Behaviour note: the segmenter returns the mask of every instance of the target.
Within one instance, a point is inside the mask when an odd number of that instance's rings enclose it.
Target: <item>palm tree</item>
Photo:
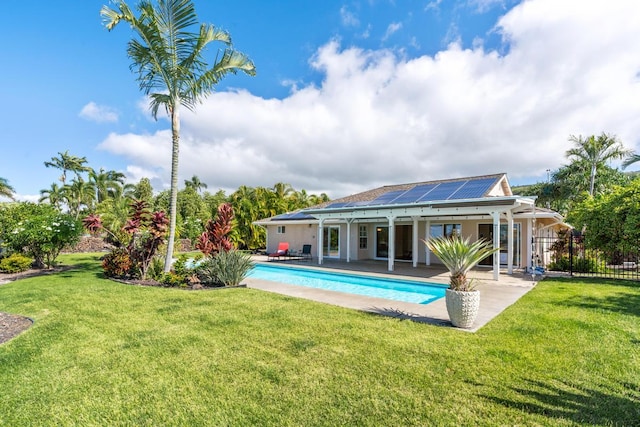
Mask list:
[[[640,154],[634,154],[636,153],[632,154],[623,162],[622,167],[624,169],[625,169],[632,164],[637,163],[635,162],[640,162]]]
[[[80,177],[74,178],[70,184],[63,187],[63,193],[69,209],[69,213],[78,219],[83,206],[88,207],[92,207],[96,192],[95,188],[95,184],[91,182],[85,181]]]
[[[571,135],[569,139],[576,146],[566,152],[566,157],[578,162],[584,162],[590,169],[590,177],[589,194],[593,196],[594,192],[595,180],[598,167],[605,166],[608,161],[614,159],[622,159],[630,155],[631,151],[625,149],[620,141],[614,136],[603,133],[599,137],[592,136],[585,139],[581,136],[577,136]]]
[[[163,106],[171,119],[172,141],[171,193],[170,200],[170,228],[164,269],[167,273],[171,266],[176,228],[178,181],[179,134],[180,124],[179,107],[183,106],[191,110],[206,96],[211,93],[219,81],[228,74],[242,71],[249,75],[255,75],[255,66],[247,56],[233,49],[230,36],[227,32],[205,24],[200,25],[199,32],[188,32],[189,28],[197,24],[197,18],[192,0],[158,0],[155,6],[150,0],[142,0],[138,5],[139,17],[135,16],[127,4],[122,0],[115,0],[116,10],[104,5],[101,11],[107,29],[111,30],[122,21],[128,23],[140,39],[130,39],[127,52],[132,61],[132,69],[137,70],[140,89],[149,96],[152,115],[156,120],[159,108]],[[226,45],[221,55],[216,56],[213,66],[210,68],[202,56],[211,42],[220,42]]]
[[[120,187],[124,186],[125,176],[123,173],[111,170],[107,171],[101,168],[98,173],[93,169],[89,171],[89,182],[91,182],[95,185],[96,191],[96,201],[99,203],[110,197],[114,197],[115,193],[121,191]]]
[[[79,157],[69,154],[67,149],[64,153],[58,152],[61,157],[52,157],[50,161],[43,163],[47,167],[53,167],[62,170],[62,175],[60,176],[60,180],[64,186],[66,182],[67,171],[73,171],[78,177],[80,172],[85,172],[90,170],[90,168],[86,166],[87,160],[85,157]]]
[[[14,194],[15,190],[9,184],[7,179],[0,177],[0,196],[3,196],[8,198],[12,200],[14,199]]]
[[[201,190],[204,189],[208,188],[207,184],[201,181],[198,176],[195,175],[194,174],[190,180],[185,180],[185,187],[188,188],[193,188],[196,192],[200,193]]]
[[[64,200],[64,193],[63,188],[59,187],[57,183],[52,183],[50,189],[44,189],[40,191],[41,196],[39,199],[39,203],[46,201],[57,209],[61,211],[61,205]]]

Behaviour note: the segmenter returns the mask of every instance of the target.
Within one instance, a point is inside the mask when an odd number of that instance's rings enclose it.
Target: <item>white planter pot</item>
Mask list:
[[[447,289],[446,292],[446,306],[451,321],[454,326],[461,328],[471,328],[475,321],[479,309],[480,299],[480,293],[478,290],[470,291],[458,291]]]

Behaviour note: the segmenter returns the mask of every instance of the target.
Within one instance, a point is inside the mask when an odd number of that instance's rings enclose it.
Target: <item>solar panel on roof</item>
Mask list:
[[[495,182],[497,178],[485,178],[483,179],[469,180],[452,195],[450,199],[462,199],[479,198],[483,197],[486,192],[490,189]]]
[[[447,182],[438,184],[438,186],[428,193],[423,197],[418,200],[421,202],[442,200],[446,200],[460,188],[466,181],[456,181],[452,182]]]
[[[418,185],[400,195],[392,201],[394,204],[407,203],[413,203],[419,200],[439,185],[437,184],[424,184],[422,185]]]
[[[383,194],[374,200],[373,200],[367,204],[369,205],[379,205],[388,204],[392,201],[397,197],[405,192],[407,190],[400,190],[396,191],[391,191]]]

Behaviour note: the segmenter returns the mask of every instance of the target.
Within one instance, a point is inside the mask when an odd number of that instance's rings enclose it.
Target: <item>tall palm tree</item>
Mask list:
[[[574,161],[583,162],[590,167],[590,177],[589,194],[593,196],[594,192],[595,180],[598,167],[604,166],[609,160],[618,159],[622,159],[630,155],[631,151],[624,148],[621,142],[614,136],[603,133],[597,137],[592,135],[587,138],[571,135],[568,140],[573,142],[575,146],[566,152],[566,157]]]
[[[193,175],[191,179],[189,180],[185,180],[185,187],[188,188],[193,188],[196,192],[200,193],[202,189],[204,189],[208,188],[207,184],[201,181],[199,177],[197,175]]]
[[[0,196],[3,196],[8,198],[12,200],[14,199],[14,193],[15,191],[12,186],[10,186],[7,179],[0,177]]]
[[[212,92],[219,81],[228,74],[242,71],[249,75],[255,75],[255,67],[252,61],[244,54],[233,49],[229,34],[211,25],[201,24],[198,33],[188,31],[198,23],[192,0],[159,0],[153,3],[149,0],[142,0],[138,5],[139,16],[135,16],[127,4],[122,0],[114,0],[116,10],[104,5],[101,11],[107,29],[111,30],[122,21],[128,23],[139,39],[129,40],[127,52],[132,61],[132,69],[137,70],[140,89],[149,96],[152,115],[156,120],[159,107],[163,107],[171,118],[172,141],[171,193],[170,200],[170,229],[164,270],[168,272],[171,266],[176,228],[178,181],[178,168],[180,125],[179,107],[183,106],[191,110],[206,96]],[[226,45],[221,55],[217,55],[211,68],[202,56],[211,42],[220,42]]]
[[[60,180],[64,186],[66,183],[67,172],[69,171],[74,172],[78,177],[80,172],[85,172],[91,169],[86,165],[87,161],[86,157],[80,157],[68,154],[68,150],[63,153],[58,151],[59,157],[52,157],[50,161],[43,163],[47,167],[53,167],[62,170],[62,175],[60,176]]]

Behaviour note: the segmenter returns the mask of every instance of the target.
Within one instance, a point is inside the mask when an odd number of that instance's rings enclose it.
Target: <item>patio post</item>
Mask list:
[[[500,247],[500,212],[493,211],[491,215],[493,219],[493,249],[498,248],[498,251],[494,252],[493,257],[493,278],[496,282],[499,280],[500,260],[500,253],[499,249]]]
[[[412,265],[414,268],[417,267],[418,261],[418,221],[420,217],[416,216],[413,216],[412,241]]]
[[[387,252],[388,260],[388,271],[394,271],[395,245],[395,227],[394,223],[395,217],[391,215],[387,217],[389,222],[388,229],[388,254]]]
[[[323,244],[324,246],[323,239],[323,227],[324,219],[320,217],[318,225],[318,264],[321,265],[323,264]]]
[[[506,212],[507,220],[507,230],[508,228],[507,237],[507,274],[513,274],[513,249],[514,244],[513,233],[513,216],[510,210]]]

